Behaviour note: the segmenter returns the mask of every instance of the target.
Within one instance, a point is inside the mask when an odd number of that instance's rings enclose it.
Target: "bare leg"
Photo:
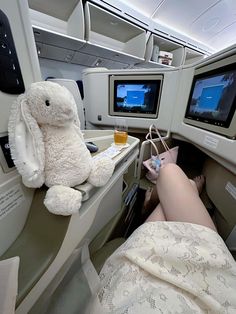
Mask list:
[[[147,222],[162,221],[166,221],[166,218],[164,212],[160,203],[159,203],[154,210],[148,217],[146,221]]]
[[[195,193],[199,194],[198,188],[197,187],[195,183],[192,179],[189,179],[190,182],[193,188]]]
[[[165,221],[167,220],[165,216],[164,211],[161,204],[159,203],[148,217],[145,222]],[[150,195],[148,203],[149,208],[153,206],[153,204],[159,202],[159,198],[158,196],[156,186],[150,193]],[[189,180],[196,194],[197,193],[198,195],[199,191],[198,188],[196,185],[195,181],[194,181],[190,179]]]
[[[146,192],[145,199],[142,212],[144,214],[145,212],[149,212],[154,210],[159,202],[160,202],[158,195],[156,186],[155,185],[152,189],[150,186]],[[189,179],[190,182],[194,190],[197,194],[200,194],[202,189],[203,183],[202,181],[201,183],[201,176],[200,176],[198,177],[197,178],[197,183],[196,185],[196,181]]]
[[[147,203],[145,207],[144,208],[145,211],[148,210],[150,211],[150,209],[152,210],[151,214],[148,217],[145,222],[156,221],[165,221],[167,220],[165,216],[164,211],[161,204],[159,203],[157,206],[153,204],[157,204],[159,202],[159,198],[157,193],[157,189],[156,187],[151,190],[147,192],[149,192]],[[196,193],[200,192],[199,191],[197,186],[196,185],[195,181],[194,181],[190,179],[189,180],[195,192]],[[153,209],[154,207],[154,211]]]
[[[202,225],[210,228],[216,231],[216,229],[213,222],[204,205],[189,180],[182,170],[175,164],[168,164],[162,168],[158,177],[157,182],[157,191],[163,211],[167,221],[173,221],[188,222]]]

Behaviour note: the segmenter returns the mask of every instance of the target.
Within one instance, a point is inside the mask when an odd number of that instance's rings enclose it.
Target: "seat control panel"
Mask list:
[[[12,170],[15,166],[13,161],[11,157],[10,148],[8,140],[8,136],[7,135],[5,136],[0,137],[0,163],[3,170],[6,173]]]

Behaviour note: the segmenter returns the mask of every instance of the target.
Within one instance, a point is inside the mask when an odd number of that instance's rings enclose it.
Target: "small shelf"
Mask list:
[[[147,47],[145,57],[146,62],[151,63],[154,68],[155,63],[158,66],[163,66],[163,64],[161,64],[155,61],[152,60],[155,59],[153,54],[156,47],[158,51],[164,51],[169,52],[173,54],[173,58],[170,66],[175,67],[182,65],[184,58],[184,47],[180,44],[174,42],[165,38],[158,36],[154,34],[150,34],[150,35],[149,39],[147,43]],[[157,55],[156,58],[157,60]]]
[[[70,63],[74,58],[76,50],[77,51],[85,44],[84,35],[85,30],[84,25],[84,15],[83,10],[82,1],[79,1],[77,5],[71,13],[67,21],[61,20],[57,18],[44,13],[40,12],[30,9],[30,16],[34,34],[38,56],[44,58]]]
[[[184,63],[185,65],[194,63],[195,62],[202,60],[204,57],[205,56],[201,53],[187,47],[185,47],[185,54]]]
[[[146,31],[111,13],[86,1],[85,8],[86,34],[85,37],[90,46],[84,47],[91,53],[99,55],[101,52],[104,56],[104,49],[107,49],[107,58],[115,57],[117,57],[118,61],[123,61],[123,55],[128,58],[133,58],[134,62],[138,60],[144,60],[144,55],[146,47]],[[91,44],[94,47],[91,52]]]
[[[132,68],[147,68],[145,69],[152,68],[173,68],[175,67],[171,66],[155,62],[150,60],[151,61],[143,61],[145,62],[135,64]]]
[[[77,39],[84,40],[85,27],[84,24],[84,14],[83,9],[82,0],[79,0],[78,3],[69,16],[69,18],[65,21],[53,16],[31,9],[29,9],[31,22],[33,26],[48,30],[62,35],[66,35]]]

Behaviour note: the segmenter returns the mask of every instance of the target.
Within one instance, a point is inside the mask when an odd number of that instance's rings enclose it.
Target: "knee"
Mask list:
[[[163,168],[161,168],[160,174],[174,175],[180,172],[182,172],[181,168],[177,165],[173,163],[169,163],[165,165],[164,164]]]
[[[164,184],[172,182],[174,180],[175,182],[177,178],[179,178],[181,173],[183,173],[182,169],[177,165],[173,163],[169,163],[165,165],[160,170],[160,171],[159,175],[157,179],[157,187]]]
[[[191,184],[194,190],[198,195],[199,193],[199,192],[196,184],[194,180],[190,179],[189,180],[189,181]]]
[[[173,163],[169,163],[165,165],[160,169],[160,171],[157,182],[164,181],[167,179],[169,180],[173,178],[178,177],[181,172],[182,172],[181,168],[177,165]]]

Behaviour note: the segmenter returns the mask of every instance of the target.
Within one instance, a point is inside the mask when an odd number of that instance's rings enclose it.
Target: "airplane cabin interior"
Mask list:
[[[201,198],[216,226],[217,230],[235,259],[236,255],[236,69],[235,19],[236,5],[231,1],[181,1],[157,0],[153,1],[91,0],[52,1],[22,0],[12,1],[0,0],[0,29],[1,33],[0,62],[1,71],[0,80],[0,147],[0,263],[19,255],[18,286],[15,308],[16,314],[59,313],[58,306],[66,313],[74,313],[72,307],[77,305],[78,313],[83,313],[92,291],[84,273],[83,261],[90,260],[98,274],[106,259],[146,220],[148,213],[143,213],[142,207],[146,191],[155,185],[148,175],[144,162],[153,155],[153,145],[146,136],[152,124],[154,129],[152,141],[158,154],[165,152],[160,136],[171,150],[178,147],[176,162],[190,179],[201,174],[205,175],[205,186]],[[26,93],[32,83],[41,81],[53,82],[67,88],[74,97],[82,136],[94,161],[109,157],[113,160],[114,170],[106,184],[95,186],[87,180],[73,187],[81,196],[81,205],[77,213],[70,215],[56,215],[48,211],[44,201],[48,188],[44,183],[39,187],[27,187],[12,158],[8,133],[11,123],[12,105],[20,94]],[[124,121],[128,130],[127,144],[118,149],[114,145],[114,127],[117,121]],[[34,164],[29,147],[30,141],[27,134],[25,141],[19,143],[15,150],[27,147],[22,164]],[[19,137],[26,131],[19,128],[23,118],[17,118]],[[76,141],[78,137],[71,137],[70,142]]]

